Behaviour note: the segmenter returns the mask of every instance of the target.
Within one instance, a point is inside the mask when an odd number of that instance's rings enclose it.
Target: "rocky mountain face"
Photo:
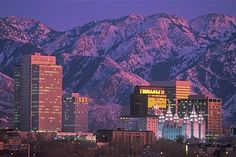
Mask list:
[[[98,125],[91,125],[92,129],[97,128],[105,127],[103,122],[107,122],[108,126],[114,126],[115,117],[127,110],[129,103],[129,95],[132,91],[135,85],[148,85],[150,81],[159,80],[191,80],[193,88],[192,92],[197,93],[201,93],[215,97],[222,98],[224,103],[223,110],[225,119],[236,116],[235,102],[236,84],[236,18],[219,14],[210,14],[202,16],[189,20],[177,16],[161,13],[148,16],[133,14],[116,19],[108,19],[101,21],[94,21],[78,27],[62,32],[51,29],[41,22],[32,19],[16,17],[6,17],[0,19],[0,72],[12,77],[13,76],[12,67],[18,60],[21,55],[32,53],[36,51],[57,56],[59,64],[63,65],[63,88],[65,92],[68,91],[79,92],[93,99],[93,105],[90,110],[91,121],[95,122],[99,119]],[[104,117],[104,110],[108,111]]]

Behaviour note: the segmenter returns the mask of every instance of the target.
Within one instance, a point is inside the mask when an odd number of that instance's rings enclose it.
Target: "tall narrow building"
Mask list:
[[[41,55],[40,53],[36,53],[32,55],[27,55],[22,57],[19,65],[15,67],[14,80],[15,78],[15,113],[14,122],[15,130],[26,131],[61,131],[62,97],[62,66],[56,64],[56,56],[51,56]]]
[[[72,94],[67,94],[63,95],[63,99],[62,116],[62,130],[66,132],[87,132],[88,130],[88,110],[89,98],[84,96],[79,95],[79,93],[70,93]]]
[[[20,130],[20,124],[21,114],[22,108],[20,104],[22,100],[21,93],[22,88],[20,87],[22,87],[21,74],[21,70],[23,70],[19,67],[21,66],[15,66],[14,69],[14,119],[13,121],[14,125],[14,129],[16,130]]]

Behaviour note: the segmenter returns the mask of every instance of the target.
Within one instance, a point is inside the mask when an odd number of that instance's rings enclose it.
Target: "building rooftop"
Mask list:
[[[185,79],[185,81],[177,80],[173,80],[171,81],[156,81],[150,82],[151,87],[152,86],[167,87],[172,87],[178,85],[190,86],[191,82],[190,81],[186,81]]]
[[[112,131],[121,132],[149,132],[153,133],[153,131],[138,131],[130,130],[126,130],[118,128],[117,130],[107,129],[101,129],[96,131],[99,132],[114,132]]]
[[[123,117],[132,118],[155,118],[156,117],[157,118],[159,116],[155,115],[150,115],[144,116],[140,116],[136,115],[138,116],[134,115],[122,115],[124,116],[120,116],[119,118]]]

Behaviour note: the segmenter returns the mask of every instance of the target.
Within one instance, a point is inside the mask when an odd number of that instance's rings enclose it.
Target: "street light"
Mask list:
[[[161,157],[163,154],[162,150],[160,153]]]
[[[28,157],[30,157],[30,144],[28,144],[27,151],[27,153]]]
[[[185,149],[186,153],[186,157],[188,154],[188,148],[189,150],[188,145],[187,143]]]

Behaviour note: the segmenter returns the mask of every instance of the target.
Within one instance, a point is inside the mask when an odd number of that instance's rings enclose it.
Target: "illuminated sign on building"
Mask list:
[[[164,90],[160,90],[146,89],[142,89],[141,87],[140,92],[140,94],[160,94],[158,95],[163,94],[164,94]]]
[[[131,115],[136,116],[145,116],[150,114],[154,114],[151,112],[154,112],[154,107],[156,112],[159,109],[163,109],[164,111],[166,110],[167,102],[167,97],[163,88],[156,87],[150,86],[135,86],[134,91],[133,95],[132,93],[131,96],[130,103],[131,103],[130,107],[130,111]]]

